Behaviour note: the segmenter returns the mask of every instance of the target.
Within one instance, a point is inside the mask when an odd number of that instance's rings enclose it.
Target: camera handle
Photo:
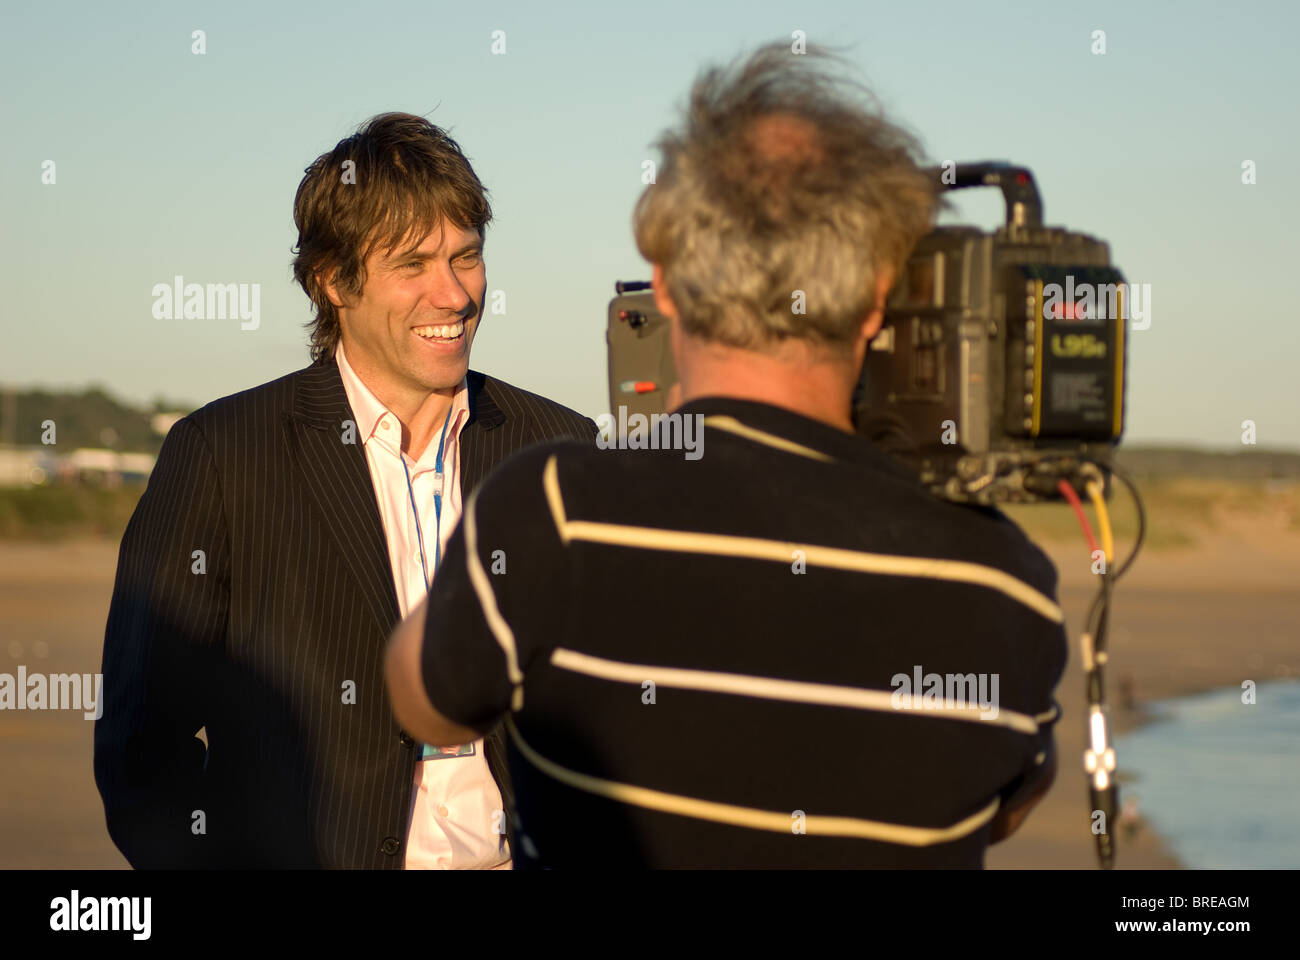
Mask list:
[[[1002,191],[1006,209],[1006,224],[1008,228],[1041,227],[1043,223],[1042,201],[1032,174],[1027,168],[1002,161],[986,161],[976,163],[948,164],[932,169],[943,187],[948,190],[987,186],[996,186]]]

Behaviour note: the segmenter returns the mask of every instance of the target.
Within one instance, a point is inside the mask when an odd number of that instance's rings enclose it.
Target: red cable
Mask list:
[[[1058,481],[1058,488],[1072,507],[1084,532],[1091,550],[1090,556],[1095,555],[1099,548],[1079,497],[1073,488],[1064,478]]]

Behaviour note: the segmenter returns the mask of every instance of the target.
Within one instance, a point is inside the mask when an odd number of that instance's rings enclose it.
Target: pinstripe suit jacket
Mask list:
[[[345,441],[345,421],[354,420],[335,361],[327,360],[262,386],[215,401],[176,423],[167,436],[153,474],[123,538],[105,637],[103,715],[96,725],[94,767],[111,837],[134,867],[314,867],[401,868],[417,750],[392,717],[383,679],[383,651],[399,614],[384,532],[362,444]],[[473,371],[468,374],[470,414],[461,436],[461,484],[466,499],[491,468],[524,446],[556,438],[594,439],[593,421],[550,401]],[[485,752],[508,809],[513,802],[499,730],[490,737]],[[206,730],[207,748],[194,734]]]

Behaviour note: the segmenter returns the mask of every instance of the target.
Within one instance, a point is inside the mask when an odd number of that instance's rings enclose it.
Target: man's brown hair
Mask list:
[[[312,361],[331,358],[340,337],[339,315],[324,286],[331,274],[340,291],[358,297],[366,280],[365,261],[381,244],[387,256],[404,243],[417,244],[445,218],[460,229],[477,228],[481,238],[492,215],[486,191],[456,142],[442,129],[419,116],[396,112],[377,115],[308,166],[294,198],[294,220],[299,232],[293,264],[294,276],[315,306],[315,319],[309,323]]]

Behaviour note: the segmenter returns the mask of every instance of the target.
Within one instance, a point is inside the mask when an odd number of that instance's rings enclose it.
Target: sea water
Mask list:
[[[1153,703],[1153,722],[1115,740],[1115,747],[1122,776],[1121,802],[1136,798],[1140,815],[1158,832],[1187,867],[1197,869],[1300,869],[1300,680],[1262,682],[1254,689],[1254,703],[1243,703],[1244,689],[1232,688]]]

